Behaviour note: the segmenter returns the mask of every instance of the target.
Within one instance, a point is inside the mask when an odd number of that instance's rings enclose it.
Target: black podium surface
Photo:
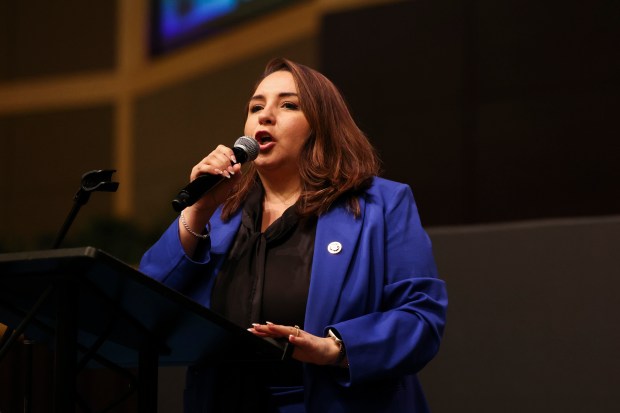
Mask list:
[[[285,348],[275,341],[258,338],[183,295],[170,289],[102,251],[92,247],[79,248],[0,254],[0,321],[17,330],[24,322],[24,334],[30,339],[50,343],[57,353],[63,353],[57,361],[57,370],[64,370],[56,380],[60,387],[64,379],[74,384],[76,370],[70,367],[79,356],[86,354],[104,358],[118,365],[126,367],[138,366],[141,371],[156,377],[157,366],[229,362],[272,362],[284,358]],[[73,384],[62,390],[71,399]],[[57,405],[57,411],[71,407],[71,400],[63,405]],[[140,411],[151,411],[157,407],[150,403]],[[153,392],[152,383],[145,387]]]

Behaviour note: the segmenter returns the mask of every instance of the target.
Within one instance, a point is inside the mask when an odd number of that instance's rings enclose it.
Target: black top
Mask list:
[[[258,185],[250,193],[243,207],[241,224],[228,257],[217,276],[213,290],[211,305],[212,309],[239,325],[246,328],[250,327],[252,323],[271,321],[277,324],[303,326],[309,287],[317,217],[300,218],[296,212],[295,206],[289,207],[282,216],[269,226],[264,233],[261,232],[263,188]]]
[[[233,322],[245,328],[250,328],[252,323],[264,323],[268,321],[278,324],[303,327],[308,293],[317,221],[317,217],[299,217],[294,206],[290,207],[262,233],[262,204],[264,189],[258,184],[249,194],[243,207],[241,224],[228,257],[217,276],[212,293],[211,308]],[[297,386],[302,384],[302,374],[301,363],[291,360],[266,369],[262,367],[257,372],[246,366],[240,371],[229,366],[225,375],[229,381],[229,385],[246,395],[256,392],[258,387],[265,389],[274,386]]]

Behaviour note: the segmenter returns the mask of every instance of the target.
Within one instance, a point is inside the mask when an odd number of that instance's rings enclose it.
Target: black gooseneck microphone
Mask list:
[[[198,177],[191,182],[181,190],[172,202],[172,206],[175,211],[179,212],[187,207],[192,205],[210,190],[224,179],[221,175],[216,175],[206,174]],[[257,157],[260,149],[256,140],[247,136],[241,136],[235,143],[233,149],[234,155],[238,163],[242,163],[255,160]],[[230,162],[233,166],[236,163]]]

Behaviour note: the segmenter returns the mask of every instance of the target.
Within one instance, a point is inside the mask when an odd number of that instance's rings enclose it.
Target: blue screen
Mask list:
[[[154,54],[160,54],[229,28],[233,25],[252,17],[262,14],[275,8],[294,3],[302,0],[153,0],[152,33],[151,49]]]

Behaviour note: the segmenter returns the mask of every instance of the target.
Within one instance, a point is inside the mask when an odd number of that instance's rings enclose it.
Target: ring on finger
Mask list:
[[[296,337],[299,337],[300,333],[300,327],[297,325],[294,326],[295,330],[296,333],[295,334]]]

